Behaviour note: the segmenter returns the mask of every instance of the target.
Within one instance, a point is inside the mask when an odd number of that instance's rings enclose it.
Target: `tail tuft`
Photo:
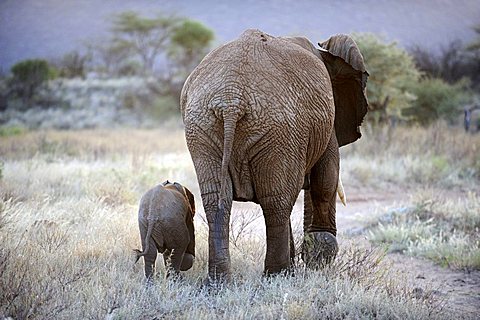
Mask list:
[[[136,256],[135,263],[137,263],[140,258],[141,257],[146,255],[146,253],[144,253],[141,251],[137,249],[135,249],[133,250]]]

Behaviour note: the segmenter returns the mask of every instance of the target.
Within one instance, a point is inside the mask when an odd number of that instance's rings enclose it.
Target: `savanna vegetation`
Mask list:
[[[415,287],[407,285],[384,258],[386,250],[403,250],[408,253],[431,257],[440,263],[455,267],[479,268],[474,262],[474,254],[479,252],[477,219],[478,197],[473,194],[458,202],[444,202],[431,198],[412,199],[404,213],[387,213],[377,225],[371,224],[371,234],[375,242],[392,243],[387,249],[381,245],[362,244],[341,230],[341,253],[334,265],[324,270],[314,271],[305,270],[299,257],[294,277],[262,278],[265,233],[254,229],[263,221],[258,207],[233,206],[231,239],[233,282],[213,293],[202,287],[207,263],[207,229],[202,208],[198,205],[196,221],[197,239],[196,262],[180,281],[164,280],[164,271],[161,261],[157,263],[159,274],[154,286],[145,288],[142,263],[135,264],[132,250],[140,245],[136,215],[139,197],[148,188],[166,178],[180,181],[189,186],[199,200],[194,171],[185,144],[182,131],[178,126],[156,130],[111,130],[26,132],[3,137],[0,144],[2,159],[0,233],[3,245],[0,252],[2,315],[33,319],[54,318],[192,318],[228,317],[253,318],[388,318],[425,319],[451,317],[442,297],[435,296],[433,288],[428,288],[419,295]],[[480,141],[478,136],[465,136],[461,130],[455,133],[456,138],[447,137],[446,130],[437,130],[441,136],[434,141],[435,130],[418,128],[415,132],[398,128],[393,132],[404,139],[392,139],[389,147],[372,155],[381,136],[368,132],[360,145],[344,150],[342,167],[347,196],[373,185],[376,191],[408,185],[412,192],[452,186],[471,186],[477,181],[480,168],[473,168],[471,162]],[[387,237],[392,228],[412,230],[403,235]],[[293,214],[294,221],[301,221],[301,199]],[[431,143],[436,151],[418,153],[425,143]],[[295,236],[301,244],[301,222],[295,225]],[[449,249],[445,243],[446,237],[459,247]],[[414,136],[423,137],[413,143],[401,143]],[[456,154],[463,151],[464,160],[458,161]],[[411,224],[410,218],[416,228],[407,228],[406,224]],[[436,152],[443,154],[445,158],[440,161]],[[469,248],[470,256],[460,254]],[[437,250],[437,245],[445,247],[444,251]],[[453,249],[458,255],[449,255]]]
[[[213,46],[214,32],[199,22],[165,13],[146,18],[134,12],[124,12],[111,18],[111,34],[106,38],[53,60],[35,59],[18,62],[0,83],[0,316],[18,319],[75,318],[135,319],[140,318],[223,318],[428,319],[473,318],[478,309],[456,309],[453,302],[435,288],[412,284],[389,263],[388,255],[393,252],[424,259],[444,268],[474,273],[480,271],[480,139],[475,108],[478,104],[480,53],[480,37],[468,45],[455,42],[435,54],[417,46],[406,49],[373,34],[355,34],[370,73],[368,85],[369,113],[363,127],[364,137],[354,144],[341,149],[341,173],[348,199],[367,192],[381,196],[386,192],[398,194],[398,202],[375,212],[369,208],[360,215],[361,231],[340,230],[340,253],[333,265],[322,270],[307,271],[298,255],[294,277],[262,278],[265,238],[261,213],[257,206],[234,204],[231,224],[232,282],[212,292],[203,286],[208,261],[207,228],[192,163],[186,148],[178,113],[178,95],[186,76]],[[162,262],[157,260],[158,276],[153,286],[145,287],[141,262],[134,265],[133,249],[140,246],[136,213],[140,196],[149,188],[167,179],[181,182],[193,191],[197,201],[197,245],[195,266],[179,280],[166,280]],[[292,216],[298,250],[302,241],[302,201],[300,196]],[[109,128],[135,113],[145,115],[126,127]],[[463,124],[465,110],[472,110],[472,120],[466,133]],[[96,114],[110,120],[75,125]],[[107,116],[99,111],[110,105],[116,106]],[[53,118],[63,119],[60,125],[46,123]],[[14,119],[14,111],[27,116]],[[44,118],[36,117],[41,111],[46,113]],[[343,219],[340,206],[338,219]],[[161,122],[144,121],[153,118]]]

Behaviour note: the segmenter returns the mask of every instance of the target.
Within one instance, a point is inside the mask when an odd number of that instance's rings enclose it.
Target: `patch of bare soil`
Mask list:
[[[410,286],[414,288],[414,292],[419,298],[426,297],[439,303],[441,307],[455,314],[460,318],[471,319],[478,319],[480,316],[480,272],[476,271],[458,271],[440,267],[425,259],[406,256],[398,253],[394,253],[386,255],[386,260],[391,263],[392,269],[398,272],[399,276],[403,277]]]
[[[397,253],[391,253],[386,256],[386,261],[390,264],[393,271],[413,288],[415,294],[420,298],[425,297],[439,304],[439,307],[454,313],[460,319],[480,319],[480,271],[472,271],[453,270],[439,266],[428,260],[417,257],[412,257]],[[385,212],[385,209],[402,207],[411,196],[401,190],[395,190],[368,192],[362,191],[350,193],[361,195],[350,198],[346,208],[337,204],[337,219],[338,229],[342,231],[341,236],[348,238],[356,238],[365,241],[365,227],[372,223]],[[458,197],[458,193],[447,192],[444,196]]]

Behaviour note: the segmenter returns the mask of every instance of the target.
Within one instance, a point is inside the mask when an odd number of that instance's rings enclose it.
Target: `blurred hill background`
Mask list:
[[[480,127],[480,107],[478,94],[480,87],[480,2],[472,0],[404,1],[345,0],[341,1],[312,0],[296,1],[285,0],[241,1],[188,1],[116,0],[94,1],[25,0],[21,1],[3,0],[0,5],[0,127],[73,129],[122,126],[145,127],[157,126],[159,121],[178,119],[178,98],[185,78],[209,50],[235,38],[247,28],[257,28],[273,35],[303,35],[316,43],[338,33],[351,34],[362,50],[370,75],[368,90],[370,110],[367,122],[373,126],[398,123],[428,125],[440,120],[452,125],[464,124],[466,131],[478,131]]]
[[[236,1],[214,0],[197,1],[155,0],[84,0],[80,1],[62,0],[1,0],[0,5],[0,64],[4,70],[20,60],[37,57],[54,58],[72,50],[81,49],[84,42],[108,33],[112,15],[129,10],[134,10],[144,15],[152,15],[159,11],[172,12],[198,20],[214,30],[217,44],[228,41],[238,36],[246,28],[258,28],[273,35],[305,35],[312,41],[318,42],[336,33],[369,32],[384,34],[388,40],[397,40],[403,46],[420,45],[436,50],[454,40],[459,39],[466,42],[476,36],[472,29],[480,20],[480,2],[476,0],[404,0],[400,1],[384,0],[343,0],[339,1],[321,0],[250,0]]]

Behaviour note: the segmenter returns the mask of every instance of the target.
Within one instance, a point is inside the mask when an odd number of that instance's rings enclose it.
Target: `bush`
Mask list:
[[[443,119],[452,124],[463,112],[463,107],[469,98],[467,90],[468,82],[463,80],[451,85],[439,78],[426,78],[414,85],[410,88],[417,99],[411,103],[413,105],[402,113],[413,121],[423,125],[427,125],[438,119]]]
[[[65,78],[75,78],[77,77],[84,78],[86,73],[86,66],[87,62],[91,59],[90,55],[86,54],[85,55],[81,54],[77,51],[72,51],[72,52],[65,54],[61,60],[58,64],[59,76]]]
[[[34,96],[38,91],[49,79],[53,79],[56,75],[56,71],[49,65],[47,61],[40,59],[35,59],[31,60],[27,60],[17,63],[11,68],[12,76],[10,83],[11,92],[17,97],[21,99],[24,104],[30,106]]]

